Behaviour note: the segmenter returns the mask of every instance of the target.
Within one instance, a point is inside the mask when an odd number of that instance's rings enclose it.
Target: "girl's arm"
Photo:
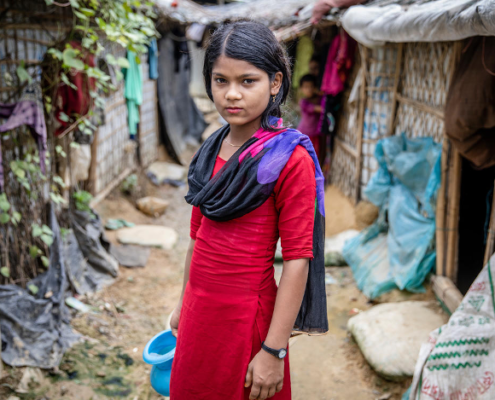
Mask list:
[[[303,299],[308,275],[309,259],[304,258],[284,262],[282,276],[279,284],[272,321],[265,342],[266,346],[276,349],[286,348],[298,313]],[[252,384],[250,399],[267,399],[282,389],[284,374],[284,360],[280,360],[262,349],[255,357],[248,367],[245,386],[247,387]]]
[[[313,234],[316,192],[315,165],[306,150],[299,146],[294,151],[286,166],[280,175],[278,182],[274,190],[276,197],[276,207],[279,213],[278,228],[281,240],[284,263],[282,275],[278,288],[274,309],[268,334],[264,339],[267,346],[276,349],[286,348],[292,330],[303,299],[306,286],[309,268],[309,259],[313,257]],[[246,386],[252,385],[250,398],[263,400],[272,396],[282,389],[284,373],[284,362],[262,349],[253,359],[249,365],[246,378]]]
[[[181,309],[184,295],[186,286],[189,279],[189,273],[191,260],[195,244],[195,240],[191,239],[189,245],[186,255],[184,272],[182,292],[178,303],[176,307],[173,312],[170,323],[170,327],[173,335],[177,337],[180,315]]]

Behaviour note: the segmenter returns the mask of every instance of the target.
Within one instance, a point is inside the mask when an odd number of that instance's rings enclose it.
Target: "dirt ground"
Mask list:
[[[113,284],[97,294],[80,299],[100,309],[98,314],[76,314],[72,322],[73,327],[84,336],[85,340],[73,347],[64,357],[59,369],[48,373],[24,395],[11,392],[22,373],[22,369],[7,369],[0,391],[1,399],[14,395],[21,399],[57,400],[63,399],[93,400],[118,398],[136,400],[164,399],[153,391],[149,383],[150,366],[143,363],[141,356],[144,346],[151,337],[165,328],[168,316],[175,306],[181,291],[184,258],[188,243],[190,208],[185,202],[186,187],[174,188],[169,186],[155,187],[144,178],[141,186],[131,198],[123,196],[118,189],[97,206],[97,210],[104,222],[110,218],[123,218],[131,222],[169,226],[179,233],[179,240],[172,252],[153,248],[146,267],[137,269],[120,268],[119,276]],[[327,269],[337,283],[327,286],[330,332],[323,336],[299,336],[291,344],[290,353],[293,400],[371,400],[382,399],[399,400],[409,385],[409,381],[398,383],[388,382],[377,376],[366,362],[345,327],[353,309],[366,310],[372,306],[355,286],[350,269],[336,267]],[[170,200],[170,205],[165,214],[157,219],[145,216],[135,208],[133,201],[144,193]],[[332,221],[340,220],[339,230],[356,227],[351,205],[344,204],[341,195],[332,188],[332,198],[342,202],[330,212]],[[396,301],[432,298],[432,292],[421,295],[410,295],[398,292],[387,295],[380,301]],[[115,242],[115,232],[108,232],[109,239]],[[328,233],[335,234],[336,222]]]

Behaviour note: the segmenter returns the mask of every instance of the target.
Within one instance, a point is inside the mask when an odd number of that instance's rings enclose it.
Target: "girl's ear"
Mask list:
[[[275,75],[275,76],[271,83],[271,87],[270,91],[272,96],[278,94],[280,90],[282,84],[283,76],[282,72],[277,72]]]

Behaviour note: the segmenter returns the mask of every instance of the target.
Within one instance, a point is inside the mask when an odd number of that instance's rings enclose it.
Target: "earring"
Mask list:
[[[275,103],[276,95],[273,95],[273,103]]]

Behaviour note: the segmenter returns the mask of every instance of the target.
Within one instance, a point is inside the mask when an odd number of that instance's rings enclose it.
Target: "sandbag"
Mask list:
[[[460,153],[478,168],[485,168],[495,165],[495,37],[476,37],[468,40],[454,74],[447,98],[445,109],[445,124],[446,134]]]
[[[408,397],[404,396],[403,400],[460,399],[495,400],[495,359],[493,355],[495,351],[495,292],[494,288],[495,266],[495,254],[481,272],[470,288],[459,307],[452,315],[448,323],[430,334],[429,339],[422,345],[416,366],[411,390]]]
[[[348,329],[352,334],[366,359],[375,371],[386,379],[399,381],[413,375],[418,355],[422,344],[427,338],[432,329],[436,329],[445,323],[446,319],[444,314],[435,310],[432,304],[427,302],[402,302],[382,304],[378,305],[351,318],[348,323]]]

